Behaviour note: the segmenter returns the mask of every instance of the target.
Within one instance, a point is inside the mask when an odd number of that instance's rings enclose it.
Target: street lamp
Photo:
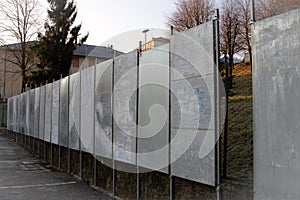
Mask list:
[[[145,45],[144,52],[147,48],[146,49],[147,36],[147,32],[151,31],[148,29],[146,29],[141,32],[145,34]]]

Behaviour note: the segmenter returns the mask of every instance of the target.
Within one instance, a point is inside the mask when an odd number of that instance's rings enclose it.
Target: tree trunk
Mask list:
[[[230,71],[230,76],[229,76],[231,80],[232,78],[234,63],[233,54],[232,53],[229,55],[229,59]]]
[[[252,73],[252,63],[253,65],[252,60],[252,50],[251,46],[248,48],[250,61],[251,71]]]
[[[22,84],[21,93],[25,92],[26,86],[26,73],[25,69],[22,69]]]

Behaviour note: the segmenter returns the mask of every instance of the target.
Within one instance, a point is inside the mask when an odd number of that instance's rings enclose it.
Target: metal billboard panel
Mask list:
[[[19,117],[18,112],[19,107],[18,96],[14,96],[13,99],[13,119],[12,128],[14,132],[18,132]]]
[[[136,159],[135,155],[136,149],[136,105],[137,73],[137,52],[134,51],[120,56],[115,59],[114,74],[114,88],[113,92],[114,98],[113,106],[114,132],[114,159],[124,162],[132,164],[136,164]]]
[[[207,23],[177,34],[171,37],[170,45],[171,45],[171,88],[172,93],[171,102],[171,120],[172,132],[171,151],[172,175],[184,178],[209,185],[215,186],[216,182],[215,157],[215,127],[214,122],[215,118],[214,101],[214,35],[213,21]]]
[[[30,101],[29,106],[29,135],[33,137],[34,136],[34,132],[35,116],[35,89],[33,89],[29,91],[29,103]]]
[[[95,96],[95,155],[112,159],[112,78],[113,62],[114,61],[110,60],[103,63],[96,65]]]
[[[25,93],[26,97],[26,121],[25,134],[28,135],[29,135],[29,131],[30,117],[30,93],[29,91]]]
[[[52,112],[52,83],[45,85],[46,89],[45,104],[45,125],[44,140],[48,142],[51,142],[51,130]]]
[[[59,93],[60,87],[60,81],[56,81],[52,83],[52,118],[51,123],[52,121],[51,134],[51,142],[55,144],[58,144],[58,137],[59,131],[58,133],[59,125],[59,106],[60,96],[59,98],[60,92]]]
[[[68,142],[69,144],[68,138],[69,124],[68,126],[69,120],[69,113],[68,109],[69,105],[68,99],[69,95],[69,77],[65,77],[67,78],[62,79],[60,85],[60,104],[59,102],[60,107],[59,112],[60,110],[60,118],[59,116],[60,121],[59,126],[60,124],[59,133],[59,144],[65,147],[68,147]]]
[[[40,111],[40,88],[36,88],[35,91],[35,95],[34,112],[35,115],[34,122],[35,120],[34,125],[34,136],[35,138],[39,138],[39,127]]]
[[[299,57],[300,45],[300,9],[283,14],[257,22],[253,26],[253,81],[254,105],[254,199],[300,199],[300,176],[299,172],[300,166],[300,147],[299,143],[300,139],[299,129],[300,109],[299,103],[300,99],[299,86],[300,88],[300,61]]]
[[[46,92],[46,86],[41,86],[40,89],[40,103],[39,120],[39,139],[44,140],[45,124],[45,108]]]
[[[79,150],[80,124],[80,77],[80,73],[75,73],[70,76],[69,89],[69,146],[70,148],[75,150]]]
[[[7,123],[8,129],[9,131],[13,131],[13,98],[11,97],[12,98],[8,98],[8,102],[7,115],[8,115],[7,118]]]
[[[81,150],[93,154],[94,140],[94,67],[90,67],[81,71],[81,138],[80,136],[81,144]]]
[[[23,93],[19,96],[21,97],[20,102],[20,133],[23,133],[24,135],[26,128],[26,93]]]
[[[139,64],[139,106],[138,113],[139,118],[138,120],[139,124],[138,129],[138,165],[151,170],[158,170],[168,174],[169,150],[168,146],[169,142],[169,45],[165,45],[142,53]]]

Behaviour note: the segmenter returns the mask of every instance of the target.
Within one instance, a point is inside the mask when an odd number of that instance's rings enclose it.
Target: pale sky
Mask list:
[[[139,37],[133,46],[138,47],[138,41],[143,40],[144,36],[141,30],[150,29],[151,31],[147,33],[149,38],[153,37],[164,36],[161,32],[157,31],[157,29],[164,29],[168,31],[169,27],[166,25],[167,17],[171,12],[175,10],[175,0],[75,0],[78,10],[77,23],[82,23],[81,33],[85,34],[89,31],[89,37],[86,44],[97,45],[113,45],[118,50],[124,50],[123,46],[119,46],[120,38],[126,40],[127,32],[132,31],[136,34],[132,35],[131,33],[131,37]],[[41,0],[43,4],[47,6],[47,0]],[[122,36],[118,37],[120,33]],[[114,36],[115,39],[111,40]]]
[[[77,0],[78,16],[78,22],[82,21],[82,32],[90,31],[90,35],[87,43],[98,45],[114,36],[124,32],[131,31],[136,29],[155,28],[168,28],[165,24],[166,20],[166,15],[174,10],[175,7],[173,1],[175,0]]]

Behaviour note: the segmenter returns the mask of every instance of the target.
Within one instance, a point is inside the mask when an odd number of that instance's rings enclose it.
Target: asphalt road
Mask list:
[[[100,192],[94,190],[84,182],[68,174],[56,171],[46,166],[46,164],[39,160],[27,151],[18,145],[6,135],[0,132],[0,200],[49,200],[53,199],[57,200],[61,199],[68,200],[77,200],[81,199],[88,200],[102,199],[107,200],[111,198]]]

